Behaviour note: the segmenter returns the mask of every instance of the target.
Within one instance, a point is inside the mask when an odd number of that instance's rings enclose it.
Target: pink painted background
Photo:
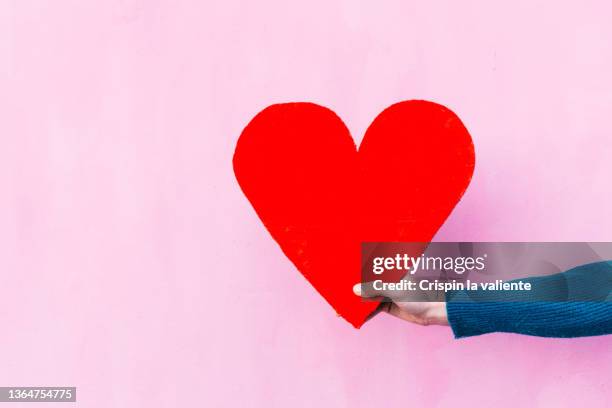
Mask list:
[[[239,133],[254,114],[271,103],[303,100],[324,104],[340,114],[358,141],[374,115],[393,102],[414,98],[430,99],[454,109],[471,132],[477,148],[477,169],[470,189],[437,238],[453,240],[612,240],[612,121],[612,27],[609,1],[331,1],[1,0],[0,17],[0,385],[76,385],[81,407],[454,407],[473,406],[602,407],[611,405],[612,337],[567,340],[541,339],[499,334],[454,342],[448,327],[421,328],[381,315],[358,332],[338,317],[304,281],[263,228],[234,179],[230,160]]]

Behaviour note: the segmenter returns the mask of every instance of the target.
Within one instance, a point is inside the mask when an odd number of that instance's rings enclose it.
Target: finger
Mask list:
[[[368,321],[378,314],[382,312],[388,312],[389,306],[392,303],[388,302],[381,302],[378,306],[371,314],[366,317],[366,321]]]
[[[385,297],[393,299],[393,298],[398,296],[397,291],[377,289],[375,287],[374,282],[367,282],[356,284],[353,288],[354,293],[358,296],[361,296],[362,298]]]
[[[411,313],[404,310],[395,303],[390,303],[390,305],[386,312],[391,315],[406,321],[417,324],[422,325],[426,324],[424,319]]]

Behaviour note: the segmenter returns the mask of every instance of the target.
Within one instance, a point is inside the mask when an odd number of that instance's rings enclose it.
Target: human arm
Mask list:
[[[355,288],[355,293],[365,297],[382,296],[392,300],[383,306],[383,310],[401,319],[423,325],[437,324],[450,325],[456,338],[466,337],[495,332],[504,332],[546,337],[575,337],[600,335],[612,333],[612,299],[609,291],[612,286],[612,261],[583,265],[562,273],[549,276],[523,279],[539,288],[539,294],[531,300],[523,295],[514,298],[512,294],[505,293],[493,294],[480,291],[452,291],[447,294],[447,302],[402,302],[398,293],[371,290],[370,286],[366,291],[358,284]],[[564,301],[553,300],[563,291]],[[540,300],[548,295],[552,300]]]

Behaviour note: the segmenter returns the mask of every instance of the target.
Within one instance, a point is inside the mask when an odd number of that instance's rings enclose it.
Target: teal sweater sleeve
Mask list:
[[[524,282],[530,282],[538,292],[527,295],[502,292],[495,293],[480,291],[455,291],[447,293],[447,309],[448,319],[456,338],[466,337],[495,332],[503,332],[545,337],[576,337],[612,334],[612,260],[579,266],[560,274],[524,279],[520,279]]]

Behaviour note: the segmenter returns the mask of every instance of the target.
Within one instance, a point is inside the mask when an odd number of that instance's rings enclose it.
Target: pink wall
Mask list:
[[[612,402],[609,380],[612,357],[611,337],[559,341],[498,334],[454,342],[448,328],[421,328],[381,315],[358,332],[339,319],[284,258],[241,193],[232,173],[231,156],[240,130],[255,113],[272,102],[304,100],[325,104],[342,116],[358,141],[372,118],[392,102],[414,98],[432,99],[453,109],[470,129],[477,148],[477,169],[469,191],[438,236],[450,240],[612,240],[612,149],[610,112],[612,105],[612,8],[607,1],[312,1],[54,0],[0,1],[0,385],[77,385],[82,407],[182,407],[259,406],[288,407],[433,406],[458,408],[495,401],[497,406],[602,407]]]

